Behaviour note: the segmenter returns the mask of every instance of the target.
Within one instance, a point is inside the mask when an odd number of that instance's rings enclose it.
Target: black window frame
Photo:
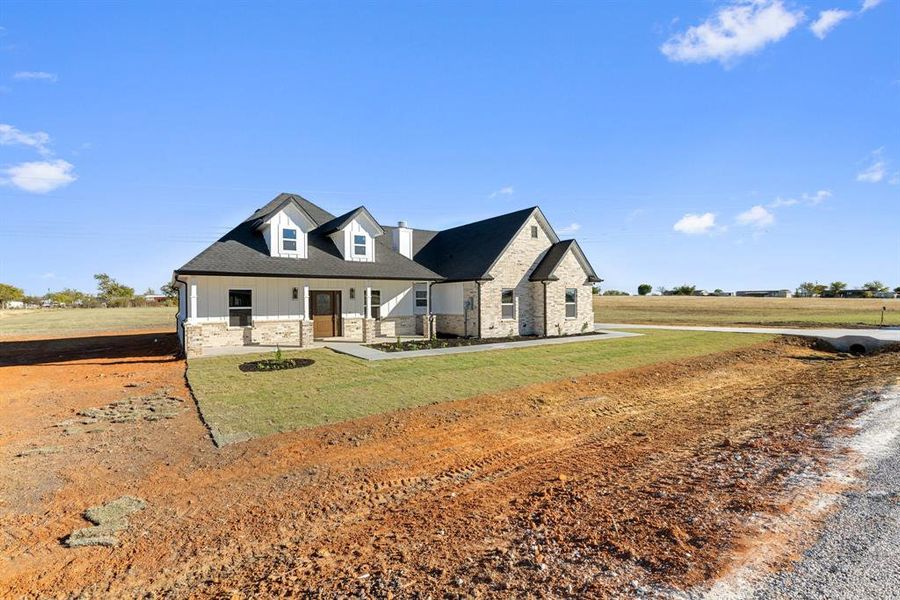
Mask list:
[[[539,230],[537,225],[532,225],[531,228],[531,238],[536,240],[539,236]]]
[[[233,289],[229,289],[227,301],[228,307],[228,323],[229,327],[252,327],[253,319],[253,290],[245,288],[237,288]],[[246,295],[249,300],[249,304],[244,304],[238,299]]]

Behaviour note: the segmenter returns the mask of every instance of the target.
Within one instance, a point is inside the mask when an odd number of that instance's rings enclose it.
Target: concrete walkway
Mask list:
[[[860,344],[868,351],[878,347],[892,343],[900,343],[900,328],[894,327],[858,329],[846,328],[809,328],[734,327],[628,324],[614,323],[596,323],[594,328],[598,330],[643,329],[653,329],[714,332],[737,333],[747,333],[811,337],[825,340],[829,342],[839,350],[848,351],[853,344]]]
[[[374,361],[404,359],[439,356],[477,352],[513,349],[574,343],[597,342],[636,336],[640,334],[617,331],[606,331],[596,330],[604,335],[542,338],[531,340],[514,342],[479,344],[468,346],[442,348],[397,352],[384,352],[358,343],[348,342],[328,342],[323,345],[334,351],[361,359]]]

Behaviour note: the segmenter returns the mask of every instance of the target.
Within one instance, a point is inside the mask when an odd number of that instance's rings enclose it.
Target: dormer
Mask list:
[[[317,226],[312,219],[296,202],[287,201],[284,205],[272,212],[261,220],[257,228],[264,236],[271,257],[302,258],[308,258],[308,233]]]
[[[375,262],[375,239],[385,232],[365,207],[359,207],[353,211],[341,216],[322,226],[323,232],[331,238],[340,252],[344,260],[362,262]]]

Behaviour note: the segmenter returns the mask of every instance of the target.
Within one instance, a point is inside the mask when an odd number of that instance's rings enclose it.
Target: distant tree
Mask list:
[[[54,303],[67,305],[71,306],[77,302],[88,300],[90,296],[78,290],[67,288],[62,290],[48,293],[46,297],[49,300]]]
[[[653,289],[651,284],[644,283],[639,285],[637,289],[639,295],[644,296],[648,295]]]
[[[22,300],[28,305],[40,305],[44,298],[39,296],[26,295]]]
[[[156,295],[156,291],[151,287],[148,287],[145,291],[143,295]]]
[[[160,292],[168,298],[173,298],[177,297],[178,293],[178,288],[170,282],[169,283],[163,284],[160,288]]]
[[[863,284],[862,288],[871,295],[874,295],[875,293],[884,292],[888,291],[888,286],[878,280],[874,280]]]
[[[607,296],[627,296],[631,295],[627,292],[622,291],[613,289],[608,290],[604,291],[602,295]]]
[[[847,288],[847,283],[840,281],[835,281],[830,283],[828,290],[831,294],[836,296],[842,292]]]
[[[802,282],[798,288],[802,295],[811,296],[820,296],[828,289],[825,285],[816,283],[808,282]]]
[[[723,290],[720,288],[716,288],[713,293],[717,295],[719,295],[724,294],[724,290]]]
[[[0,304],[12,301],[18,301],[23,300],[25,296],[23,289],[14,286],[9,284],[0,283]]]
[[[900,294],[900,286],[896,287],[893,290],[894,293]]]
[[[102,273],[94,275],[98,288],[98,297],[103,301],[108,303],[117,300],[126,300],[131,299],[134,295],[134,289],[120,283],[105,273]]]
[[[598,284],[596,284],[592,286],[592,294],[595,295],[600,295],[601,293],[601,286]]]
[[[666,287],[664,286],[658,286],[656,289],[656,290],[659,294],[663,295],[668,291]]]
[[[676,287],[672,290],[675,295],[693,295],[696,290],[696,286],[694,285],[683,284]]]

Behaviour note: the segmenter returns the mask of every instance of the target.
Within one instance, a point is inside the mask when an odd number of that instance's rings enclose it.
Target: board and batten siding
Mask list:
[[[412,290],[414,283],[401,281],[279,278],[224,276],[193,276],[190,281],[197,284],[197,322],[222,322],[228,320],[228,291],[235,289],[252,289],[252,307],[253,319],[262,321],[299,320],[304,312],[303,289],[307,284],[310,291],[340,291],[342,300],[342,317],[347,318],[364,317],[365,288],[369,286],[381,292],[381,317],[413,316],[414,299]],[[292,300],[292,289],[298,287],[298,300]],[[350,298],[351,287],[354,291],[354,298]]]

